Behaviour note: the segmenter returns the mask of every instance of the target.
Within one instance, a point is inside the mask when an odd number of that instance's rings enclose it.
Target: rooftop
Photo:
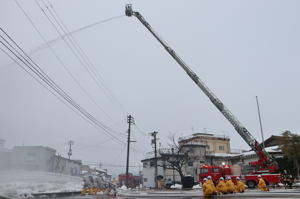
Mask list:
[[[275,146],[271,147],[265,148],[266,152],[271,153],[279,153],[282,151],[277,147],[279,146]],[[250,151],[242,153],[243,156],[253,155],[257,154],[252,150],[250,150]]]
[[[210,133],[194,133],[194,134],[187,136],[181,137],[179,138],[179,142],[181,141],[190,139],[198,137],[216,138],[225,139],[230,140],[230,137],[225,135],[214,134]]]
[[[50,151],[55,153],[56,151],[56,150],[50,147],[46,146],[14,146],[13,150],[22,150],[31,149],[29,150],[36,149],[42,149]]]
[[[240,154],[233,154],[219,153],[207,153],[206,156],[221,157],[237,157],[242,155]]]

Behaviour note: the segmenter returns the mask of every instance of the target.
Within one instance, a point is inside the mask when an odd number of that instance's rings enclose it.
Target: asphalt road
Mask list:
[[[119,193],[119,195],[115,197],[101,196],[103,195],[89,196],[91,195],[82,196],[78,195],[69,197],[59,197],[59,199],[132,199],[136,198],[143,199],[148,199],[152,198],[159,199],[165,198],[176,199],[182,199],[207,198],[202,195],[202,191],[200,190],[183,191],[179,190],[174,190],[172,191],[127,191]],[[300,189],[284,190],[272,190],[269,192],[261,192],[257,190],[248,190],[244,193],[221,195],[211,197],[211,198],[234,199],[244,198],[245,199],[254,199],[258,198],[262,199],[279,198],[283,198],[287,199],[294,198],[300,198]]]

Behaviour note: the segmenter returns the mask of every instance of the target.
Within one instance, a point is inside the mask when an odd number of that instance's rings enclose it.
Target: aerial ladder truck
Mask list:
[[[265,150],[251,134],[246,128],[231,112],[222,102],[205,84],[197,75],[179,56],[154,30],[141,14],[137,11],[133,11],[131,3],[125,6],[125,13],[127,17],[135,16],[150,32],[174,59],[181,67],[194,82],[204,93],[216,107],[233,126],[237,132],[258,156],[258,161],[250,163],[252,164],[250,165],[255,167],[253,171],[243,177],[249,187],[255,187],[257,181],[257,176],[260,175],[266,180],[268,184],[276,184],[280,182],[282,178],[282,176],[279,172],[278,164],[274,158],[268,154]],[[201,178],[198,179],[201,181]]]

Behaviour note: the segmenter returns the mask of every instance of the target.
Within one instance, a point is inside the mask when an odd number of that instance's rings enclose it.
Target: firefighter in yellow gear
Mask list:
[[[216,187],[218,194],[226,194],[227,192],[227,188],[223,177],[220,177],[219,181]]]
[[[83,187],[81,193],[81,195],[85,195],[85,194],[89,193],[89,188],[90,182],[88,177],[83,177],[83,183],[84,181]]]
[[[210,196],[214,195],[214,191],[212,186],[210,182],[209,183],[207,178],[202,179],[204,180],[204,181],[202,185],[203,195],[206,196]]]
[[[258,175],[258,179],[259,181],[257,185],[260,190],[263,191],[269,191],[268,187],[267,187],[265,182],[261,176],[262,175]]]
[[[211,176],[209,176],[207,177],[208,181],[207,179],[208,182],[211,186],[214,192],[215,195],[217,192],[217,190]]]
[[[81,195],[85,195],[87,193],[87,189],[86,188],[82,188]]]
[[[232,182],[231,177],[227,177],[227,180],[225,184],[226,184],[227,192],[228,193],[234,193],[235,189],[234,183]]]
[[[162,177],[158,182],[158,189],[163,189],[164,187],[164,181]]]
[[[243,193],[245,191],[245,187],[244,184],[238,176],[236,179],[237,180],[236,191],[236,192]]]

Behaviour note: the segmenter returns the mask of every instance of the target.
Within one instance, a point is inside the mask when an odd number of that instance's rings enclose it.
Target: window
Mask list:
[[[148,166],[148,162],[143,162],[143,168],[147,168]]]
[[[212,172],[214,173],[218,173],[219,172],[219,168],[212,168]]]
[[[208,145],[205,147],[209,150],[210,149],[210,145]]]
[[[208,168],[201,168],[200,171],[201,174],[208,173]]]
[[[150,167],[154,167],[155,165],[154,160],[151,160],[150,163]]]
[[[147,182],[147,178],[142,179],[145,181],[143,182]]]
[[[220,145],[219,147],[219,151],[220,150],[224,151],[225,149],[226,148],[222,145]]]
[[[193,166],[193,162],[188,162],[188,166]]]

